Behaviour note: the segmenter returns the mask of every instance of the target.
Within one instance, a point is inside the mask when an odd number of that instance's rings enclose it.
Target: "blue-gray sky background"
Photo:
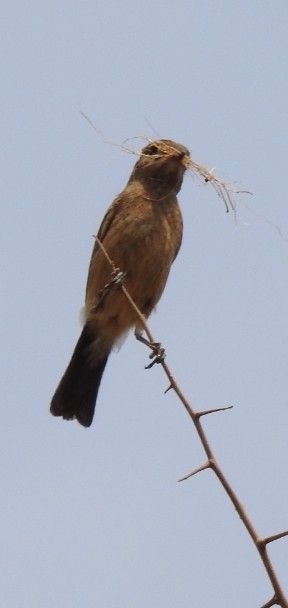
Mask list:
[[[130,137],[155,135],[148,123],[162,136],[187,145],[193,158],[229,181],[239,181],[236,187],[254,192],[238,199],[237,224],[210,186],[201,186],[187,174],[180,196],[185,228],[183,245],[171,273],[165,293],[150,323],[154,336],[165,344],[168,363],[183,390],[197,410],[234,404],[233,410],[203,420],[215,454],[261,535],[270,535],[288,527],[287,435],[288,427],[288,311],[287,110],[287,0],[245,0],[115,1],[11,0],[2,6],[0,43],[1,85],[1,377],[1,606],[8,608],[115,608],[164,606],[168,608],[258,607],[272,596],[269,581],[241,522],[212,473],[206,472],[180,485],[176,479],[203,462],[204,456],[188,416],[172,391],[164,395],[167,382],[160,367],[145,371],[149,353],[130,336],[119,352],[111,356],[100,391],[93,426],[88,430],[52,417],[48,411],[51,396],[65,368],[80,331],[79,312],[83,303],[87,268],[96,230],[109,203],[125,185],[136,158],[103,141],[120,143]],[[285,539],[268,549],[287,594],[288,543]],[[104,134],[99,136],[80,115],[82,109]],[[143,142],[137,139],[129,143],[137,151]],[[271,223],[253,215],[245,206]]]

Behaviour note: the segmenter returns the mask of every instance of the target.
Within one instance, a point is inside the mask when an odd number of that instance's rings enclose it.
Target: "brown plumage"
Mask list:
[[[143,150],[134,167],[126,188],[117,196],[104,217],[97,236],[104,246],[115,266],[125,273],[125,287],[144,316],[148,317],[160,298],[166,283],[171,265],[177,254],[181,244],[182,234],[182,219],[177,199],[189,157],[189,152],[185,147],[168,140],[159,140],[148,144]],[[114,344],[131,328],[141,331],[141,326],[136,314],[120,288],[107,290],[104,297],[102,289],[111,281],[111,267],[96,240],[92,255],[88,274],[85,304],[85,324],[67,369],[52,399],[50,410],[52,414],[69,420],[75,418],[84,426],[88,427],[92,423],[99,386],[109,355]]]

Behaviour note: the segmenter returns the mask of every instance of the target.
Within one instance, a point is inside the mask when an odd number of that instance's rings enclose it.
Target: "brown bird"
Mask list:
[[[182,216],[178,205],[177,196],[182,184],[184,173],[189,163],[189,152],[185,147],[170,140],[160,140],[149,143],[142,151],[125,188],[115,199],[105,215],[97,235],[115,266],[123,272],[125,277],[125,287],[144,316],[148,318],[160,298],[165,286],[171,266],[180,248],[182,237]],[[99,386],[111,349],[130,328],[135,328],[136,335],[140,336],[142,328],[136,313],[120,288],[112,288],[111,277],[111,266],[96,239],[89,267],[84,312],[85,324],[67,369],[58,386],[52,400],[50,410],[53,415],[62,417],[67,420],[75,419],[86,428],[92,423]]]

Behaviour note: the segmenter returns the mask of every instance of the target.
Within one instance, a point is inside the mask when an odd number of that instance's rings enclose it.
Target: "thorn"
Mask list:
[[[266,546],[268,544],[275,541],[287,536],[288,536],[288,530],[287,530],[274,535],[272,535],[270,536],[259,540],[257,544]]]
[[[165,389],[164,394],[167,394],[172,388],[173,390],[173,387],[171,383],[166,390]]]
[[[228,407],[224,407],[207,410],[203,410],[195,413],[195,415],[198,419],[199,418],[202,416],[208,415],[209,414],[218,412],[223,411],[230,410],[228,409],[233,409],[233,406],[226,406]]]
[[[275,595],[274,594],[273,598],[266,603],[259,608],[271,608],[272,606],[279,605],[278,601],[277,600]]]
[[[207,462],[195,469],[191,472],[181,478],[180,478],[176,481],[180,482],[186,480],[191,477],[202,471],[206,469],[211,468],[211,463],[209,459]]]

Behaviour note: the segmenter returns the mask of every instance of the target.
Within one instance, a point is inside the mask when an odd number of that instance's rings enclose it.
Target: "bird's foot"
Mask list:
[[[122,271],[118,268],[114,268],[111,274],[111,280],[106,284],[104,286],[99,292],[97,296],[96,300],[90,312],[96,312],[99,308],[103,306],[104,301],[110,291],[118,289],[123,285],[127,275],[127,273]]]
[[[148,357],[152,360],[149,364],[145,366],[145,369],[151,369],[154,365],[156,363],[163,363],[164,360],[166,355],[165,353],[165,349],[161,346],[161,343],[153,342],[149,344],[149,345],[152,350],[152,351]]]
[[[136,339],[150,348],[152,352],[150,353],[149,358],[153,360],[147,366],[145,366],[145,369],[151,369],[155,363],[162,363],[164,360],[166,355],[165,354],[165,350],[161,345],[161,343],[157,342],[152,342],[143,337],[143,335],[138,331],[140,330],[135,330],[135,335]]]

